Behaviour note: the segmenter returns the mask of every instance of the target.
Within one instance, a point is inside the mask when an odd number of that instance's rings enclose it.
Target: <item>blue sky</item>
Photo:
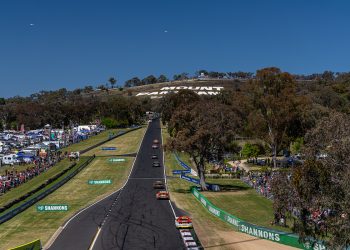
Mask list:
[[[294,0],[172,0],[131,0],[127,1],[107,0],[2,0],[0,4],[0,96],[6,97],[18,95],[24,96],[42,90],[54,90],[64,87],[70,89],[81,87],[89,84],[95,86],[106,82],[109,77],[115,76],[120,84],[134,76],[144,77],[150,74],[158,75],[163,73],[171,78],[175,73],[186,72],[192,73],[200,69],[220,71],[254,71],[267,66],[276,66],[285,71],[305,74],[327,70],[340,71],[350,71],[350,1]]]

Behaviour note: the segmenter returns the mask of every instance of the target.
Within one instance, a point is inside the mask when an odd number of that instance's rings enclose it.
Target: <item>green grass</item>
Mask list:
[[[80,167],[88,158],[89,157],[84,156],[80,158],[80,159],[74,167],[69,170],[63,175],[59,177],[59,178],[43,188],[30,196],[26,199],[16,204],[7,210],[0,214],[1,215],[2,215],[9,211],[18,207],[24,203],[35,197],[36,197],[43,192],[47,190],[63,179],[70,174]],[[68,165],[69,167],[72,162],[71,162]],[[22,195],[25,193],[21,194]]]
[[[63,186],[36,204],[7,222],[0,226],[0,240],[1,244],[0,249],[5,249],[23,244],[39,238],[44,245],[57,229],[76,212],[113,192],[121,187],[125,181],[130,170],[134,158],[130,157],[119,157],[125,159],[125,162],[110,162],[109,159],[116,158],[111,155],[102,155],[103,157],[98,156],[85,168]],[[117,138],[111,142],[105,143],[111,146],[122,145],[126,145],[125,152],[129,150],[136,153],[146,128],[142,128]],[[36,212],[36,206],[38,204],[65,204],[69,205],[69,212]],[[112,185],[89,185],[87,180],[101,180],[104,179],[112,179]]]
[[[65,169],[68,168],[71,162],[67,159],[64,159],[53,167],[48,170],[44,173],[13,189],[1,196],[0,202],[0,206],[2,206],[13,200],[18,198],[24,194],[36,188],[42,184],[47,180],[51,178]],[[108,139],[108,134],[112,133],[116,134],[121,129],[114,129],[110,130],[107,130],[95,136],[93,136],[88,139],[72,145],[64,149],[64,151],[77,151],[85,149],[102,141]],[[16,170],[21,171],[33,165],[28,165],[24,166],[6,166],[5,168],[1,168],[1,171],[5,172],[5,169],[12,170]],[[119,138],[123,138],[122,140],[126,140],[123,137],[125,136],[129,138],[133,137],[128,134],[125,135],[113,140],[114,141],[119,141]],[[128,141],[130,143],[129,148],[134,149],[131,147],[135,147],[135,143]],[[93,155],[88,152],[86,155]],[[132,134],[137,131],[129,133]]]
[[[238,179],[214,179],[207,182],[213,184],[218,184],[228,191],[224,192],[205,192],[203,193],[213,204],[227,212],[251,223],[280,230],[289,231],[281,227],[271,227],[270,223],[273,218],[272,202],[256,193],[253,189]],[[229,241],[224,236],[236,230],[228,224],[222,221],[208,212],[190,192],[190,188],[193,184],[175,177],[168,179],[168,186],[171,194],[171,198],[176,204],[180,208],[186,211],[193,218],[194,226],[203,246],[221,245],[220,249],[232,249],[230,245],[225,246]],[[182,169],[171,152],[165,152],[165,161],[166,171],[168,176],[172,176],[172,170]],[[187,154],[183,153],[178,155],[187,164],[191,162]],[[165,143],[169,136],[164,128],[162,133]]]
[[[109,134],[117,134],[118,132],[123,130],[124,131],[129,130],[127,129],[111,129],[102,132],[99,134],[91,137],[76,144],[73,144],[67,147],[62,149],[62,151],[72,152],[79,151],[83,150],[89,147],[105,140],[109,138]]]
[[[119,163],[112,163],[108,162],[108,158],[96,158],[92,163],[70,181],[50,195],[36,204],[4,224],[0,225],[0,240],[1,244],[0,249],[6,249],[20,245],[35,239],[40,239],[44,245],[56,230],[61,225],[75,213],[81,209],[109,194],[121,187],[125,180],[131,168],[134,158],[125,158],[127,162]],[[69,208],[68,212],[37,212],[35,206],[39,204],[67,204]],[[112,185],[89,185],[87,181],[94,179],[112,179]]]
[[[2,206],[13,200],[18,198],[28,192],[38,187],[46,181],[62,171],[66,169],[70,166],[71,162],[67,159],[64,159],[53,167],[52,167],[45,172],[37,176],[25,183],[16,188],[12,189],[3,195],[1,197],[0,202],[0,206]]]
[[[146,127],[142,127],[142,128],[136,130],[128,133],[122,136],[112,140],[104,144],[85,153],[84,155],[91,155],[102,156],[117,155],[131,153],[135,153],[138,149],[138,141],[143,135],[146,129]],[[116,147],[117,149],[112,151],[106,150],[102,150],[102,147]]]

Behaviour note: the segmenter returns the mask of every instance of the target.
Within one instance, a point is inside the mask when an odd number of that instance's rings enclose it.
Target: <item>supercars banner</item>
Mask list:
[[[192,187],[191,191],[193,195],[197,198],[208,211],[215,216],[228,223],[235,228],[241,232],[260,238],[270,240],[282,244],[302,249],[325,250],[326,248],[325,246],[316,242],[313,244],[305,244],[299,243],[297,235],[266,228],[257,226],[244,221],[216,207],[194,187]]]

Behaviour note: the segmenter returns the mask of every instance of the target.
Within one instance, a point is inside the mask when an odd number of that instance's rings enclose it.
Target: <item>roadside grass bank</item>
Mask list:
[[[42,185],[48,180],[61,173],[65,171],[70,167],[71,163],[68,159],[64,159],[49,169],[45,172],[23,184],[18,187],[12,189],[1,196],[0,203],[0,207],[4,206],[10,202],[20,198],[23,195],[36,189]],[[111,129],[113,130],[108,130],[81,142],[70,146],[64,149],[66,150],[75,151],[73,150],[79,151],[88,148],[101,142],[108,139],[109,134],[116,134],[122,130],[119,129]],[[139,131],[136,130],[129,133],[117,138],[113,140],[114,141],[119,138],[123,138],[120,142],[125,140],[129,143],[128,146],[132,149],[135,143],[129,140],[132,138],[135,140],[135,136],[134,132]],[[25,169],[31,165],[25,166],[12,166],[8,169],[20,171]],[[84,160],[83,156],[80,156],[81,160]],[[128,139],[124,139],[123,136],[124,136]],[[15,207],[16,206],[12,206],[11,209]],[[113,142],[108,142],[113,144]]]
[[[136,142],[141,138],[145,132],[147,128],[148,127],[142,127],[142,128],[135,130],[114,139],[85,153],[84,155],[91,156],[95,154],[97,156],[122,155],[120,154],[135,153],[138,149],[138,145],[140,145]],[[116,150],[102,150],[102,148],[116,147]]]
[[[37,176],[25,183],[17,187],[12,189],[1,196],[0,202],[0,206],[3,206],[9,202],[16,199],[20,197],[26,193],[31,191],[35,189],[46,182],[49,179],[63,171],[69,168],[70,164],[73,163],[68,160],[69,159],[64,159],[49,169],[45,172]],[[81,157],[81,159],[85,159],[83,158]]]
[[[105,154],[101,157],[97,156],[90,164],[63,186],[39,202],[28,209],[0,226],[0,240],[1,244],[0,249],[6,249],[26,243],[39,238],[43,246],[63,223],[80,210],[112,193],[123,185],[127,177],[130,172],[134,157],[117,157],[113,156],[114,152],[109,151],[110,156]],[[125,153],[131,153],[127,150],[138,150],[146,128],[142,128],[131,132],[106,143],[103,147],[120,145],[121,149],[125,146]],[[39,204],[65,204],[69,206],[68,212],[37,212],[36,207]],[[107,180],[111,180],[112,184],[102,185],[89,185],[88,180]],[[121,162],[114,162],[110,160],[114,158],[121,158],[125,160]]]
[[[68,147],[62,149],[61,151],[66,152],[64,151],[71,152],[80,151],[86,149],[103,141],[108,139],[109,137],[109,135],[115,135],[119,132],[122,131],[126,131],[130,129],[108,129],[110,130],[106,130],[96,135],[92,136],[85,140],[81,141],[78,143],[69,145]]]
[[[56,176],[49,180],[44,184],[35,189],[28,193],[23,193],[20,197],[4,206],[5,211],[4,209],[0,214],[0,216],[4,215],[16,209],[17,208],[22,206],[23,204],[33,200],[39,197],[43,197],[44,193],[49,192],[51,192],[47,190],[52,190],[58,183],[62,183],[63,180],[68,178],[69,181],[70,177],[71,174],[77,173],[78,169],[80,169],[88,164],[87,160],[88,162],[89,157],[84,157],[79,160],[79,161],[71,163],[68,168],[61,172]]]
[[[63,152],[67,151],[68,152],[80,151],[86,149],[103,141],[108,139],[110,134],[111,135],[116,135],[118,132],[123,131],[127,131],[131,129],[112,129],[101,132],[100,134],[92,136],[85,140],[81,141],[78,143],[70,145],[66,148],[62,148],[61,151]],[[25,165],[15,165],[13,166],[7,165],[0,167],[0,175],[1,175],[5,174],[6,170],[11,171],[23,171],[27,169],[29,167],[33,166],[33,164],[27,164]]]
[[[0,240],[1,244],[0,249],[6,249],[20,245],[35,239],[40,239],[43,246],[61,225],[81,209],[91,204],[113,192],[122,186],[130,171],[134,158],[128,157],[125,162],[117,163],[111,163],[105,158],[96,158],[90,164],[76,176],[63,186],[45,198],[23,212],[0,226]],[[68,205],[68,211],[54,212],[38,212],[36,206],[40,204],[63,204]],[[111,180],[112,184],[108,185],[89,185],[88,180],[101,180],[106,179]]]
[[[64,159],[53,167],[48,170],[40,175],[32,179],[18,187],[12,189],[4,194],[0,196],[1,197],[0,202],[0,207],[6,204],[12,200],[16,199],[25,193],[35,189],[36,188],[41,185],[47,180],[69,167],[70,163],[68,159]],[[109,138],[109,134],[116,134],[122,130],[120,129],[112,129],[101,132],[100,134],[91,137],[87,139],[76,144],[73,144],[67,147],[61,150],[68,151],[78,151],[83,150],[103,141]],[[6,170],[15,171],[22,171],[27,169],[27,168],[32,166],[32,164],[27,165],[5,166],[0,168],[0,174],[5,174]]]
[[[172,176],[172,171],[173,170],[181,169],[174,156],[171,152],[165,152],[165,163],[167,176],[171,176],[173,177],[167,179],[171,198],[179,208],[184,210],[193,218],[193,222],[197,235],[205,249],[293,249],[293,248],[257,238],[237,232],[234,228],[209,213],[195,197],[191,194],[190,189],[193,184],[192,184],[180,179],[178,176]],[[214,184],[218,184],[225,187],[230,192],[224,192],[223,196],[229,193],[236,192],[252,192],[251,196],[258,198],[264,198],[252,193],[256,192],[239,180],[231,179],[216,179],[214,180],[208,180],[208,183]],[[245,207],[245,211],[240,211],[246,213],[252,213],[256,210],[265,209],[266,205],[259,200],[258,205],[262,203],[263,207],[251,207],[252,205]],[[190,163],[189,156],[183,153],[178,153],[179,157],[186,163]],[[164,142],[165,144],[169,135],[165,129],[162,129],[162,133]],[[219,207],[224,209],[222,205],[227,200],[223,199],[216,205]],[[258,215],[251,215],[255,220],[249,222],[256,224],[256,219]],[[232,211],[226,211],[231,212],[238,217],[241,217]],[[270,218],[266,218],[261,221],[268,221]],[[236,195],[232,195],[232,198],[236,198]],[[242,208],[236,207],[237,211]],[[217,193],[210,193],[214,196]]]

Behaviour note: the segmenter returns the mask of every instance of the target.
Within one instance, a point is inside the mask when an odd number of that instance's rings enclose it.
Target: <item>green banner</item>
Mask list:
[[[88,184],[93,185],[99,185],[108,184],[112,184],[112,180],[108,179],[106,180],[90,180],[89,179]]]
[[[113,158],[109,159],[109,162],[123,162],[127,161],[123,158]]]
[[[37,205],[36,207],[38,212],[45,212],[62,211],[68,211],[68,205],[62,204],[61,205],[57,204],[48,204],[46,205]]]
[[[194,187],[192,187],[191,191],[193,195],[197,198],[208,211],[215,216],[228,223],[239,231],[259,238],[265,239],[286,245],[302,249],[323,250],[327,248],[321,244],[317,243],[312,246],[309,244],[305,244],[299,243],[299,238],[297,235],[285,232],[279,231],[258,226],[244,221],[216,207]]]
[[[9,249],[10,250],[41,250],[42,248],[40,240],[38,240],[40,239],[36,240],[26,244],[13,248]]]

